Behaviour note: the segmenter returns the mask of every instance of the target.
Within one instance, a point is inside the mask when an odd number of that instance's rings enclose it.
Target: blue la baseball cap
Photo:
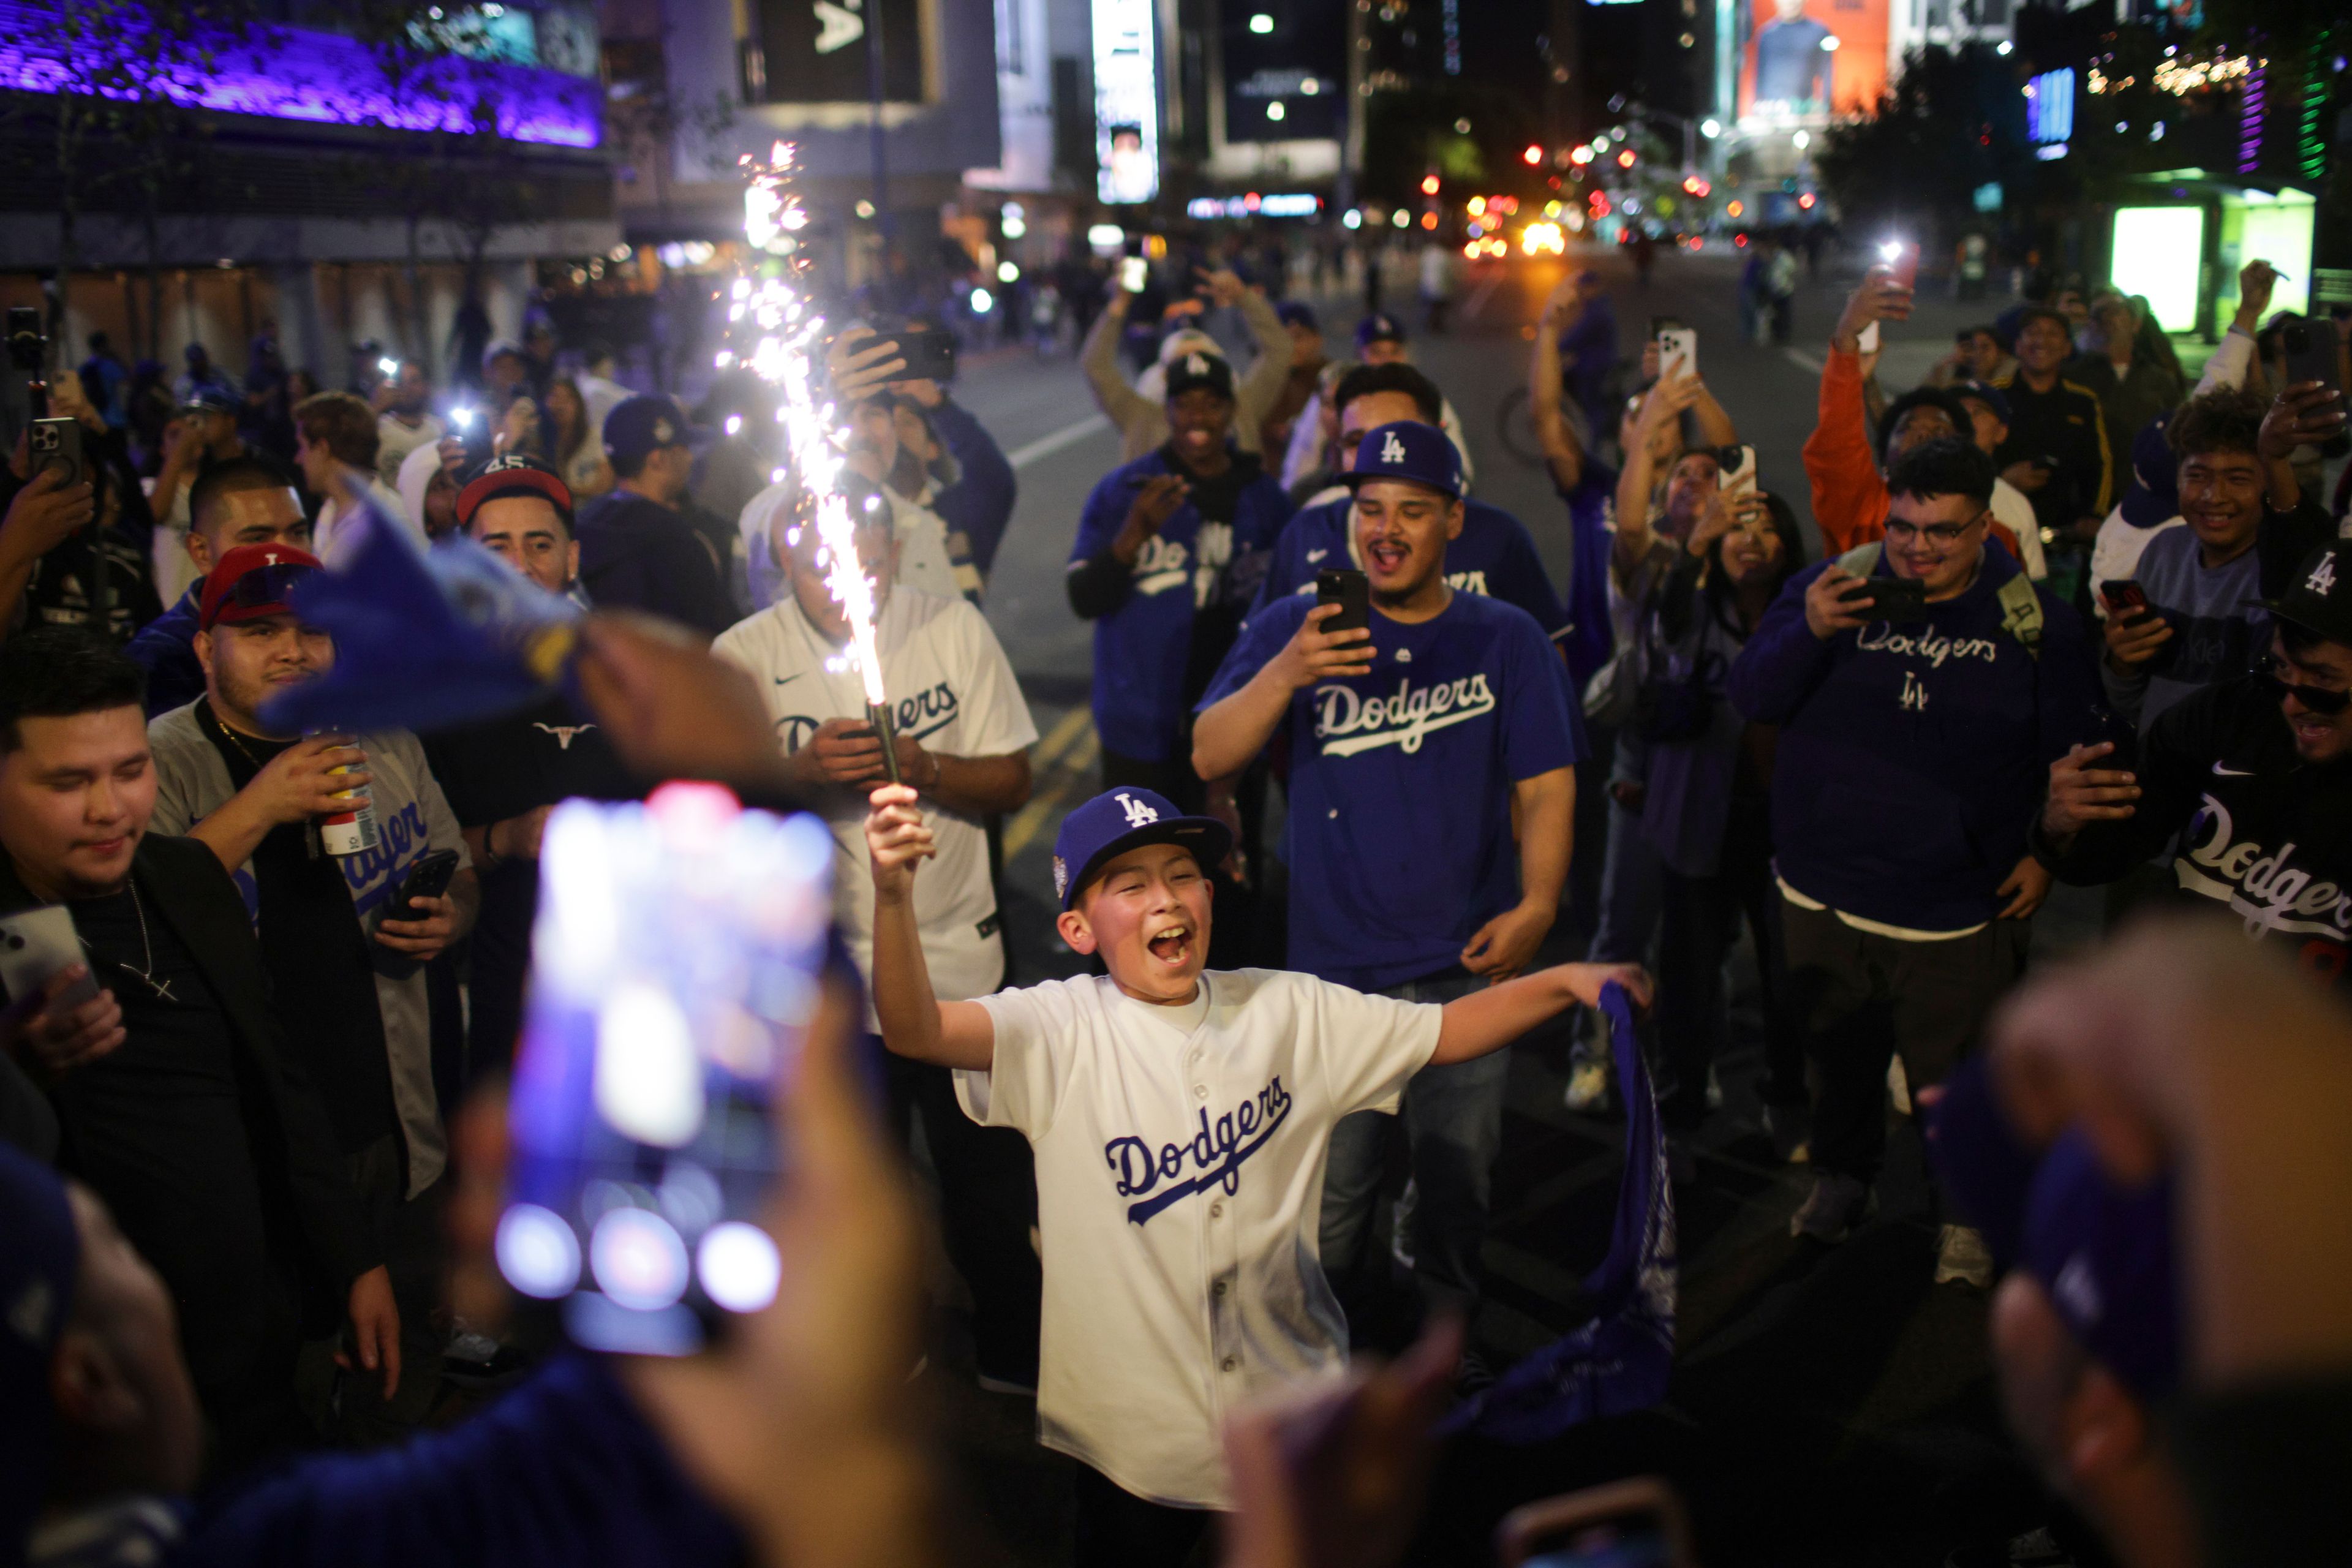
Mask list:
[[[622,399],[607,413],[602,435],[605,453],[618,466],[634,468],[657,448],[687,443],[701,437],[705,432],[690,424],[674,399],[667,395],[640,394]]]
[[[1374,342],[1405,342],[1407,336],[1404,327],[1396,319],[1384,313],[1376,312],[1364,317],[1358,324],[1353,334],[1359,353]]]
[[[1990,384],[1980,380],[1967,380],[1954,384],[1949,391],[1963,402],[1971,401],[1982,403],[2004,426],[2012,422],[2011,405],[2004,393]]]
[[[1205,871],[1221,863],[1233,846],[1231,831],[1215,818],[1183,815],[1161,795],[1139,787],[1122,787],[1105,792],[1069,813],[1057,834],[1054,857],[1055,884],[1061,909],[1067,910],[1097,868],[1105,861],[1133,847],[1158,843],[1176,843],[1191,850]]]
[[[1399,421],[1379,426],[1366,433],[1358,447],[1354,468],[1337,477],[1350,489],[1373,480],[1400,479],[1416,483],[1444,494],[1450,500],[1460,500],[1465,490],[1460,452],[1441,427],[1412,421]]]
[[[79,1259],[79,1237],[63,1182],[53,1170],[5,1141],[0,1141],[0,1235],[8,1238],[0,1250],[0,1562],[20,1562],[24,1543],[45,1503],[56,1451],[50,1382],[56,1342],[67,1319]]]

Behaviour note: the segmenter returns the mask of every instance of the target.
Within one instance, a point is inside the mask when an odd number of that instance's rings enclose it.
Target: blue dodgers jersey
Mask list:
[[[1513,514],[1474,499],[1465,499],[1463,534],[1447,544],[1445,568],[1448,584],[1460,591],[1496,598],[1527,611],[1549,637],[1563,638],[1572,630],[1570,618],[1555,592],[1527,528]],[[1289,594],[1313,594],[1318,571],[1358,566],[1352,549],[1351,497],[1341,497],[1300,510],[1283,529],[1273,548],[1273,558],[1255,609]]]
[[[1206,524],[1190,503],[1179,509],[1140,551],[1132,567],[1133,589],[1126,602],[1094,623],[1092,714],[1102,747],[1143,761],[1165,762],[1177,754],[1194,617],[1219,595],[1228,567],[1247,552],[1267,551],[1293,509],[1278,483],[1262,473],[1241,489],[1233,524]],[[1096,486],[1086,504],[1069,563],[1074,569],[1110,547],[1144,481],[1171,470],[1160,453],[1153,452],[1115,469]]]
[[[1294,696],[1289,720],[1290,962],[1296,969],[1367,991],[1437,974],[1458,965],[1461,949],[1483,924],[1517,902],[1517,850],[1511,833],[1510,795],[1514,783],[1575,763],[1586,751],[1580,716],[1557,653],[1529,615],[1495,599],[1458,592],[1442,615],[1416,625],[1372,615],[1374,673],[1320,685]],[[1294,637],[1314,600],[1293,594],[1253,616],[1202,700],[1203,708],[1244,685]]]

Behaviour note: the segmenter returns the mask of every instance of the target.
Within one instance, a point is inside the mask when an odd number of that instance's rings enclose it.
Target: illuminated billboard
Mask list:
[[[1108,205],[1150,202],[1158,194],[1160,119],[1158,95],[1158,58],[1154,0],[1092,0],[1096,89],[1096,128],[1098,199]]]
[[[1865,112],[1874,109],[1887,84],[1888,0],[1747,0],[1740,45],[1739,117],[1748,125],[1823,123],[1831,115]]]
[[[2121,207],[2115,211],[2110,282],[2116,290],[2147,298],[2151,317],[2165,331],[2178,332],[2194,330],[2197,322],[2207,213],[2201,205],[2178,205]]]
[[[2030,140],[2038,144],[2063,143],[2072,137],[2075,103],[2075,73],[2072,68],[2063,68],[2036,75],[2023,89],[2027,104]]]

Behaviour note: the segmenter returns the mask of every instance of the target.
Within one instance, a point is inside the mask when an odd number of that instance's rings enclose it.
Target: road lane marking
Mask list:
[[[1050,817],[1058,819],[1076,795],[1084,799],[1099,755],[1098,738],[1092,728],[1090,710],[1082,704],[1058,723],[1039,750],[1060,752],[1058,762],[1043,762],[1038,769],[1050,782],[1004,827],[1003,854],[1008,865],[1041,834]]]
[[[1069,710],[1036,746],[1032,765],[1038,771],[1053,768],[1091,720],[1088,705],[1081,704]]]
[[[1817,376],[1823,373],[1824,365],[1822,359],[1789,347],[1783,347],[1781,353],[1785,358],[1811,374]]]
[[[1010,466],[1016,470],[1024,468],[1098,432],[1110,428],[1108,419],[1098,412],[1015,449],[1006,457]]]

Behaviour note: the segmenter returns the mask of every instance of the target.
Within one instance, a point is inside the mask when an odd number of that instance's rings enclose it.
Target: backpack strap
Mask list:
[[[2031,657],[2038,660],[2044,625],[2043,610],[2030,577],[2021,569],[1997,589],[1997,601],[2002,612],[2002,627],[2024,647]]]

